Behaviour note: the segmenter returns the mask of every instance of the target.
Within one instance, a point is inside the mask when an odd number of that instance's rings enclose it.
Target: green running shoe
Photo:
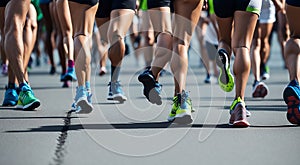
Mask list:
[[[192,103],[188,93],[183,90],[181,94],[176,94],[178,95],[173,98],[173,104],[172,109],[168,117],[168,121],[170,122],[174,122],[180,124],[189,124],[193,122],[193,119],[191,114],[192,112]]]
[[[225,91],[225,92],[229,92],[233,90],[234,86],[234,78],[232,74],[231,75],[230,66],[229,56],[228,54],[224,49],[220,49],[219,51],[218,49],[218,57],[220,58],[217,58],[216,62],[220,70],[219,76],[218,79],[219,87],[220,85],[221,89]]]
[[[32,90],[28,90],[26,91],[21,91],[19,95],[19,98],[17,104],[17,108],[19,108],[25,110],[33,110],[38,107],[40,106],[40,100],[37,99],[34,95]]]

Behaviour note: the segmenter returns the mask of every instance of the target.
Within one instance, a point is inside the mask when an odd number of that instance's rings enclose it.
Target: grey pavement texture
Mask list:
[[[68,112],[74,97],[76,82],[72,87],[65,89],[59,81],[59,74],[52,76],[48,74],[49,66],[38,67],[33,68],[30,77],[31,84],[36,96],[40,99],[42,104],[37,111],[22,111],[9,107],[0,107],[0,165],[35,165],[56,164],[71,165],[84,164],[89,165],[96,164],[115,165],[120,164],[124,165],[135,164],[151,165],[156,164],[207,164],[211,165],[222,164],[248,164],[267,165],[298,164],[300,141],[300,128],[292,125],[286,120],[286,106],[282,98],[282,92],[288,82],[288,72],[284,68],[276,40],[273,45],[269,64],[271,71],[271,78],[265,82],[269,88],[269,95],[262,99],[253,99],[251,95],[253,78],[251,74],[248,83],[246,93],[246,103],[252,115],[249,119],[251,126],[247,128],[232,128],[227,125],[229,118],[228,110],[234,96],[234,92],[226,93],[222,92],[215,80],[210,84],[204,84],[205,73],[204,68],[199,67],[199,55],[196,43],[190,57],[190,66],[187,81],[187,89],[190,93],[195,111],[193,115],[194,121],[192,125],[183,126],[167,123],[166,119],[171,109],[173,90],[173,79],[170,73],[160,79],[163,86],[162,98],[164,103],[160,106],[153,105],[146,100],[142,93],[142,85],[137,80],[137,75],[142,69],[142,61],[138,67],[132,54],[125,58],[120,79],[128,100],[122,104],[107,101],[109,74],[102,77],[97,76],[99,68],[93,67],[92,78],[93,103],[94,109],[90,115],[79,115]],[[0,86],[4,87],[7,81],[7,77],[0,77]],[[5,90],[1,87],[0,94],[0,99],[2,102]]]

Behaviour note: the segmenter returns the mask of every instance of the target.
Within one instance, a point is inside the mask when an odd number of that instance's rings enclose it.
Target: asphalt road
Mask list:
[[[195,52],[191,52],[189,73],[187,79],[187,89],[190,93],[195,111],[193,114],[194,120],[193,124],[185,126],[170,124],[165,121],[171,108],[173,92],[173,80],[170,74],[164,76],[159,80],[163,85],[163,104],[159,106],[150,104],[142,94],[142,86],[137,80],[137,74],[142,68],[142,61],[138,67],[132,54],[125,58],[120,78],[128,100],[123,104],[106,101],[108,89],[109,74],[102,77],[97,76],[98,69],[94,66],[92,76],[93,103],[94,111],[88,115],[79,115],[69,112],[74,95],[76,83],[70,88],[62,88],[59,79],[59,74],[52,76],[48,74],[49,66],[45,65],[39,68],[33,68],[30,77],[31,84],[36,96],[43,102],[37,111],[22,111],[9,107],[0,107],[0,165],[36,165],[55,164],[74,165],[81,164],[92,165],[96,164],[115,165],[120,164],[124,165],[135,164],[151,165],[158,164],[207,164],[211,165],[224,164],[251,164],[264,165],[268,164],[277,165],[299,164],[300,128],[292,125],[286,120],[286,106],[282,98],[282,92],[288,82],[288,71],[283,69],[283,63],[276,43],[272,47],[272,53],[269,63],[271,70],[271,77],[266,82],[270,90],[269,95],[262,99],[253,99],[251,95],[253,76],[249,78],[246,94],[246,103],[252,115],[249,119],[251,126],[247,128],[232,128],[227,125],[229,118],[228,110],[234,96],[234,92],[226,93],[222,92],[215,80],[210,84],[204,84],[205,73],[204,68],[199,67],[199,55]],[[0,77],[0,86],[4,87],[7,77]],[[4,91],[3,87],[0,91],[0,100],[3,101]]]

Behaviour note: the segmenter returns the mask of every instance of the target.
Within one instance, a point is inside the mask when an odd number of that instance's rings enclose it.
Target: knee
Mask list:
[[[121,33],[117,30],[114,31],[108,34],[108,38],[111,45],[113,45],[123,40],[124,38],[124,36],[120,34]]]
[[[300,52],[300,39],[296,38],[292,38],[288,40],[285,46],[284,53],[286,59],[287,57],[288,56],[292,54],[299,54]]]

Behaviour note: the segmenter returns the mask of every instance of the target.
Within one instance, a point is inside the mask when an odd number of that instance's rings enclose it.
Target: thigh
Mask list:
[[[177,38],[178,38],[184,42],[183,44],[188,46],[191,39],[192,34],[198,21],[200,17],[203,3],[203,0],[184,0],[186,1],[180,0],[175,0],[174,3],[175,14],[174,19],[173,35]]]
[[[3,29],[4,31],[4,17],[5,7],[0,7],[0,35],[1,37],[4,32]]]
[[[268,40],[269,37],[271,33],[273,25],[273,23],[260,23],[260,26],[259,24],[261,31],[261,36],[262,40]]]
[[[81,4],[74,2],[69,2],[70,11],[71,15],[72,22],[74,34],[74,38],[75,37],[78,35],[84,35],[89,36],[92,34],[93,24],[94,26],[95,15],[97,10],[98,4],[92,6],[90,5],[85,4]]]
[[[292,37],[296,38],[300,38],[300,25],[299,18],[298,18],[300,15],[300,7],[293,6],[289,5],[286,6],[287,18],[289,22],[289,25],[291,32]]]
[[[258,15],[254,13],[243,11],[236,11],[234,15],[234,30],[232,40],[232,48],[246,47],[246,48],[250,49],[250,47],[253,35],[258,18]]]
[[[133,10],[129,9],[116,9],[112,11],[110,17],[111,18],[109,28],[109,32],[107,32],[111,35],[116,35],[119,37],[123,38],[126,34],[129,29],[130,26],[133,20],[134,15],[135,13]],[[112,39],[111,37],[108,38]]]
[[[5,11],[5,28],[4,26],[6,33],[9,28],[15,28],[21,25],[25,25],[26,15],[29,10],[30,2],[30,0],[22,0],[21,2],[18,0],[10,0],[10,1],[7,5]]]
[[[153,24],[153,28],[154,30],[157,34],[162,32],[167,33],[168,33],[172,34],[172,30],[171,15],[170,7],[160,7],[158,8],[153,8],[148,10],[148,11],[150,18],[150,19]]]

